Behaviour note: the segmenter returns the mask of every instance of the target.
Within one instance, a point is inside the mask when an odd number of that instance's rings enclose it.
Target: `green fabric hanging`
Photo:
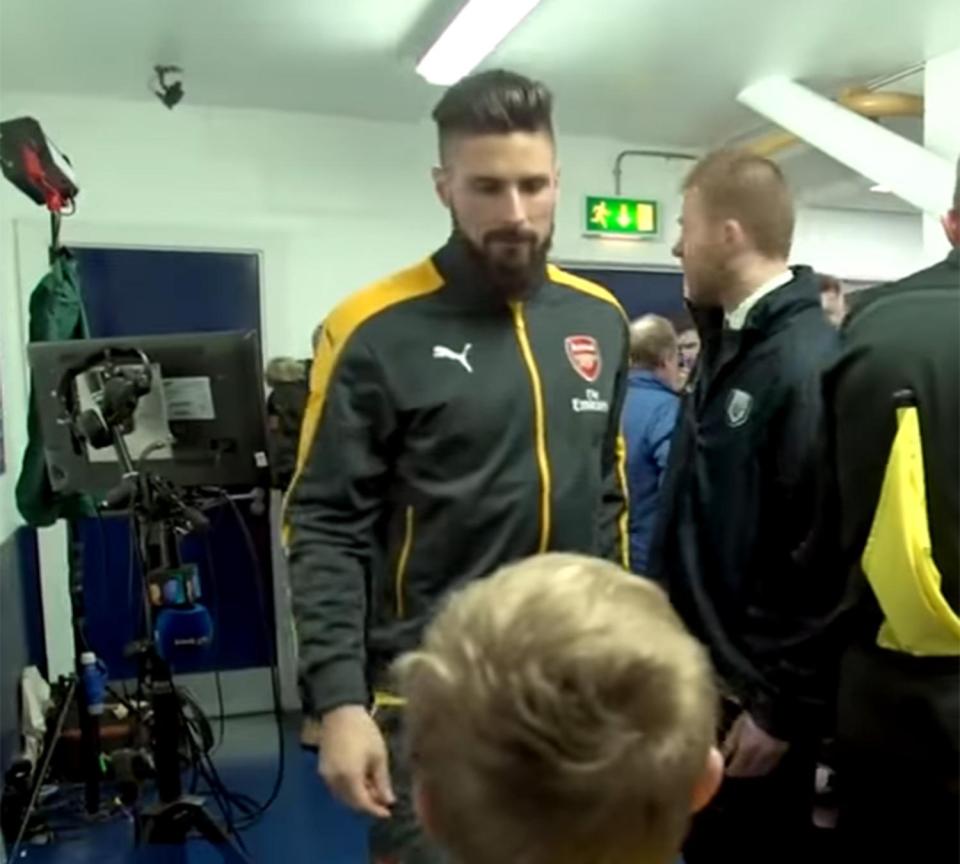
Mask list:
[[[24,520],[31,526],[46,526],[54,524],[59,518],[71,519],[96,515],[94,500],[87,495],[57,493],[52,489],[48,476],[36,397],[32,388],[28,416],[28,442],[16,490],[17,506]],[[29,342],[60,341],[88,338],[89,330],[80,292],[76,261],[61,251],[56,256],[50,270],[33,291],[29,305]]]

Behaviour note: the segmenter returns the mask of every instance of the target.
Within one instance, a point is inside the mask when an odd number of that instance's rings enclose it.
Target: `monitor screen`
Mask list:
[[[65,403],[76,402],[79,411],[97,408],[97,367],[75,376],[71,372],[108,349],[124,351],[126,357],[136,348],[150,361],[153,381],[150,392],[140,397],[134,416],[134,429],[123,437],[136,466],[187,489],[200,486],[240,487],[269,486],[262,367],[257,333],[250,331],[100,339],[30,344],[28,352],[44,442],[48,473],[54,490],[101,496],[118,484],[123,473],[114,447],[94,448],[81,438],[68,421]],[[61,398],[65,376],[69,376],[70,400]]]

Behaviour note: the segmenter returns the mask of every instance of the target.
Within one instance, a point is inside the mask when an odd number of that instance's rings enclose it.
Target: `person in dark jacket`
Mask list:
[[[409,764],[401,743],[403,704],[390,689],[387,671],[398,655],[418,647],[424,628],[447,593],[522,557],[551,550],[587,553],[629,565],[623,443],[618,429],[627,382],[628,332],[624,313],[608,291],[547,264],[557,193],[557,170],[549,91],[545,86],[510,72],[494,71],[467,77],[446,92],[434,112],[439,131],[441,164],[434,174],[437,193],[454,218],[453,235],[435,255],[354,295],[329,314],[315,361],[296,477],[288,497],[287,538],[303,668],[322,729],[320,771],[340,800],[375,817],[371,838],[373,857],[394,862],[430,862],[438,858],[416,826],[411,797]]]
[[[266,382],[271,390],[266,402],[268,425],[268,438],[271,454],[271,473],[273,488],[285,493],[289,488],[295,473],[300,434],[309,393],[309,382],[312,366],[312,357],[304,360],[278,356],[269,362],[265,371]],[[320,729],[312,708],[309,688],[300,675],[299,687],[304,718],[301,730],[301,746],[309,750],[318,750],[320,741]],[[324,325],[322,321],[312,332],[311,343],[313,351],[317,350]]]
[[[828,413],[828,479],[834,480],[826,524],[839,526],[839,558],[850,579],[851,613],[845,623],[845,648],[841,665],[837,721],[839,828],[848,860],[956,862],[960,857],[960,528],[960,163],[952,209],[943,222],[953,249],[945,261],[895,283],[871,290],[851,314],[842,332],[842,353],[823,379]],[[901,458],[918,473],[902,474]]]
[[[266,402],[273,487],[282,491],[288,488],[295,472],[300,431],[309,393],[309,375],[310,361],[286,357],[277,357],[270,360],[265,370],[266,383],[271,389]]]
[[[843,283],[832,275],[820,274],[820,295],[821,305],[828,320],[833,326],[840,328],[849,311]]]
[[[266,402],[273,486],[282,491],[287,491],[295,473],[300,433],[309,393],[309,381],[313,357],[303,360],[287,357],[276,357],[269,362],[265,370],[266,383],[271,389]],[[322,321],[314,330],[311,340],[313,351],[317,349],[323,326]]]
[[[701,346],[700,335],[693,321],[685,317],[676,327],[678,334],[678,345],[680,376],[678,390],[685,393],[692,384],[692,379],[699,355]]]
[[[672,449],[649,574],[668,587],[672,601],[692,631],[709,646],[725,696],[724,748],[727,778],[718,798],[698,819],[684,854],[688,862],[803,861],[812,805],[816,726],[829,684],[824,673],[820,612],[835,603],[835,580],[804,568],[798,555],[811,531],[817,491],[815,479],[821,414],[819,372],[835,351],[837,335],[821,313],[818,279],[808,267],[787,267],[795,218],[791,197],[779,168],[769,160],[740,151],[719,151],[704,158],[688,176],[684,188],[681,236],[674,251],[681,258],[703,343],[692,393],[685,399]]]
[[[678,357],[677,334],[669,320],[655,315],[646,315],[633,322],[630,329],[631,368],[623,419],[623,430],[627,445],[627,471],[630,511],[630,525],[631,563],[635,573],[646,574],[650,542],[659,506],[661,484],[665,474],[679,405],[678,389],[680,375]]]

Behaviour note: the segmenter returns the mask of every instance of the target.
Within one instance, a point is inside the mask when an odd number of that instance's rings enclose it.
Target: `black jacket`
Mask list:
[[[864,646],[874,646],[883,616],[859,566],[878,504],[880,490],[896,429],[894,392],[912,390],[918,410],[925,465],[925,480],[933,556],[942,577],[942,592],[954,611],[960,611],[960,335],[960,250],[955,249],[945,261],[896,283],[869,290],[842,327],[842,353],[823,378],[828,415],[830,478],[834,480],[833,494],[823,509],[829,514],[824,527],[837,529],[838,558],[844,573],[851,574],[851,597],[854,615],[849,632]]]
[[[551,549],[601,555],[628,564],[622,442],[618,426],[626,385],[628,342],[625,316],[614,298],[604,288],[550,267],[539,290],[524,301],[508,305],[493,292],[460,242],[453,240],[432,258],[352,296],[329,316],[314,364],[298,474],[290,492],[287,513],[287,538],[304,673],[318,714],[342,704],[363,704],[397,654],[415,647],[439,600],[451,589],[488,574],[505,563]]]
[[[820,616],[836,602],[836,580],[831,574],[811,572],[799,558],[812,529],[818,490],[815,482],[821,414],[820,371],[835,352],[837,336],[822,314],[817,280],[809,268],[795,268],[794,280],[761,299],[751,311],[741,331],[726,330],[721,309],[697,314],[703,346],[693,391],[685,397],[671,454],[651,562],[651,575],[667,586],[673,603],[694,633],[707,644],[726,690],[741,700],[760,725],[779,737],[793,738],[819,704],[825,684],[818,669]]]

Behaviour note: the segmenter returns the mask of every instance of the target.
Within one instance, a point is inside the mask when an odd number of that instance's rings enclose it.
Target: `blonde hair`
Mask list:
[[[427,631],[422,650],[402,658],[397,665],[400,690],[408,699],[408,732],[414,769],[429,802],[431,830],[461,864],[489,864],[500,861],[532,864],[656,864],[673,861],[688,829],[694,785],[704,772],[715,737],[717,698],[707,654],[685,629],[660,587],[609,563],[576,555],[550,554],[512,565],[454,595]]]
[[[633,365],[649,370],[656,370],[678,351],[678,337],[673,324],[666,318],[649,313],[637,319],[630,326],[630,358]]]

